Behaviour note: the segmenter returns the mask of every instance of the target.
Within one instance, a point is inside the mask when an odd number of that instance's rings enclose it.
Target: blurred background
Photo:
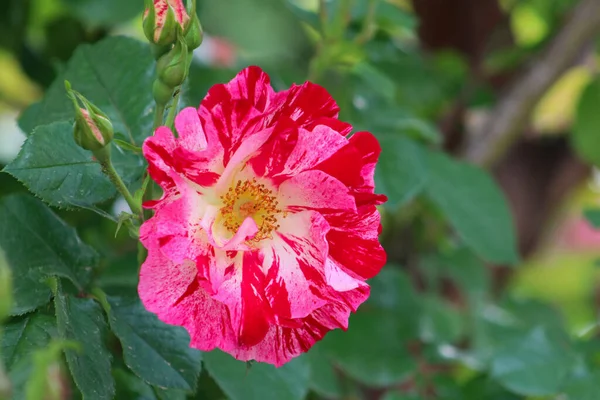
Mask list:
[[[384,230],[381,238],[389,254],[389,264],[373,282],[373,297],[351,321],[348,333],[333,332],[309,354],[313,368],[310,397],[319,398],[454,399],[561,399],[600,399],[598,380],[586,380],[598,365],[598,332],[600,232],[593,225],[600,226],[600,174],[594,165],[600,165],[600,83],[598,73],[600,26],[600,0],[198,0],[198,15],[205,31],[204,43],[196,51],[183,105],[197,105],[211,85],[231,79],[242,67],[255,63],[268,71],[277,90],[309,79],[326,86],[341,107],[341,118],[380,137],[385,146],[377,173],[377,188],[391,199],[382,211]],[[16,122],[22,112],[41,98],[80,44],[97,42],[110,35],[127,35],[145,41],[141,27],[142,0],[0,0],[0,168],[16,157],[26,135]],[[421,148],[436,148],[488,170],[506,198],[514,224],[519,260],[515,266],[484,262],[455,236],[438,209],[426,196],[419,158]],[[114,224],[91,212],[57,211],[104,255],[103,268],[115,272],[101,276],[106,285],[136,285],[135,244],[122,234],[113,245]],[[565,372],[547,371],[567,362],[537,348],[540,330],[563,337],[580,353]],[[501,371],[505,355],[529,351],[535,365],[517,370],[516,377]],[[0,196],[26,190],[9,174],[0,174]],[[205,373],[198,398],[219,398],[219,390]],[[464,219],[485,199],[466,195],[461,211]],[[567,376],[582,384],[574,389],[555,383]],[[513,239],[495,236],[494,224],[487,226],[490,242]],[[102,206],[115,214],[120,203]]]

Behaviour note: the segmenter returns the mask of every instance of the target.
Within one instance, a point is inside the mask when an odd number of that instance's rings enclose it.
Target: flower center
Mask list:
[[[272,238],[272,231],[279,228],[277,216],[283,211],[278,208],[278,202],[273,194],[272,190],[266,188],[264,184],[257,183],[256,179],[242,181],[238,180],[234,186],[230,187],[227,193],[220,197],[224,204],[221,210],[221,214],[225,228],[230,232],[235,233],[247,217],[253,218],[257,225],[259,230],[255,237],[250,241],[257,242],[267,238]]]

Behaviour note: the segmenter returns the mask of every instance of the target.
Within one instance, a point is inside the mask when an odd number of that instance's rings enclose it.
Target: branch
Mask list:
[[[543,54],[520,76],[513,83],[509,90],[502,96],[488,118],[481,127],[469,137],[464,153],[465,158],[478,164],[491,165],[501,157],[526,127],[529,122],[530,116],[535,107],[544,94],[575,61],[581,50],[600,30],[600,0],[581,0],[575,7],[570,18],[563,27]]]

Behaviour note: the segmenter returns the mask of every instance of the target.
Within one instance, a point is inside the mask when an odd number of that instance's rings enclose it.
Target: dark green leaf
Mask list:
[[[378,308],[393,311],[404,318],[408,326],[415,326],[417,321],[418,312],[420,305],[412,283],[409,276],[399,266],[392,264],[387,264],[378,275],[370,280],[371,292],[370,296],[366,304]],[[411,333],[416,335],[416,327]]]
[[[155,387],[154,390],[158,399],[159,400],[186,400],[187,398],[186,392],[175,389],[167,389],[159,388]]]
[[[278,368],[268,364],[254,363],[250,366],[245,363],[237,360],[218,350],[204,353],[204,360],[205,366],[209,373],[231,400],[278,400],[282,399],[291,400],[300,400],[304,398],[308,390],[310,375],[310,367],[306,357],[299,357]]]
[[[313,391],[326,398],[341,398],[343,394],[340,378],[334,369],[328,358],[326,356],[321,349],[321,344],[317,343],[307,354],[310,365],[310,387]]]
[[[489,273],[487,267],[473,252],[466,248],[462,247],[453,250],[447,254],[442,255],[440,262],[445,266],[445,274],[457,284],[466,294],[473,306],[483,300],[488,292],[490,281]]]
[[[595,374],[590,374],[580,379],[574,379],[566,384],[563,392],[565,397],[564,400],[597,400],[600,392],[600,373],[596,372]]]
[[[116,336],[120,339],[123,349],[123,355],[125,362],[132,371],[146,382],[159,387],[179,389],[187,391],[194,391],[201,368],[201,353],[194,349],[190,348],[190,338],[184,328],[165,324],[159,320],[155,315],[145,310],[139,299],[126,299],[114,297],[107,297],[108,312],[110,325]]]
[[[380,136],[379,139],[382,150],[376,170],[376,191],[387,195],[389,199],[387,204],[392,207],[404,204],[420,193],[425,186],[427,178],[427,171],[422,148],[410,139],[399,135],[393,136]]]
[[[32,314],[15,320],[7,324],[3,328],[2,335],[0,336],[1,352],[4,364],[9,370],[15,365],[32,354],[35,350],[43,348],[48,344],[52,337],[56,337],[57,333],[54,318],[45,315],[37,314]]]
[[[428,343],[450,343],[455,341],[460,337],[463,327],[463,323],[462,318],[459,312],[440,299],[430,296],[423,298],[421,304],[422,308],[422,312],[420,316],[419,325],[420,337],[423,342]]]
[[[57,336],[55,319],[49,316],[37,314],[32,314],[14,320],[3,327],[2,335],[0,337],[0,350],[4,364],[8,370],[10,380],[12,383],[12,400],[26,400],[25,388],[33,370],[33,354],[37,351],[45,349],[53,338]]]
[[[24,144],[18,156],[5,170],[25,184],[32,192],[51,205],[63,208],[74,206],[93,209],[95,204],[108,200],[116,194],[116,190],[110,181],[101,171],[100,165],[93,157],[92,153],[81,148],[74,142],[72,123],[59,122],[36,128]],[[126,184],[130,184],[142,175],[143,163],[139,157],[112,146],[112,158],[118,173],[124,178]]]
[[[375,310],[368,310],[352,315],[349,322],[349,328],[347,332],[336,330],[329,333],[322,342],[323,350],[342,370],[355,379],[370,386],[382,387],[400,383],[409,377],[416,369],[416,364],[408,352],[406,340],[410,339],[415,327],[410,327],[401,317],[391,312]]]
[[[39,200],[23,195],[13,195],[0,199],[0,246],[5,250],[6,256],[13,271],[14,287],[14,301],[13,314],[22,314],[48,302],[50,295],[49,287],[41,281],[44,277],[53,275],[68,278],[79,288],[84,287],[88,282],[92,268],[97,262],[97,255],[93,249],[81,242],[75,230],[67,225]]]
[[[518,258],[513,224],[511,215],[503,195],[489,175],[479,168],[454,160],[444,154],[435,152],[429,152],[427,157],[430,174],[427,186],[428,197],[437,205],[446,216],[467,245],[477,252],[483,258],[491,262],[513,264],[517,262]]]
[[[65,339],[80,343],[80,351],[70,349],[65,351],[67,362],[75,383],[82,393],[84,400],[112,400],[115,394],[115,383],[111,373],[111,356],[104,343],[107,332],[104,316],[101,308],[94,300],[86,298],[77,298],[58,292],[55,297],[55,304],[59,334]]]
[[[576,117],[571,138],[572,143],[579,156],[584,160],[597,166],[600,166],[600,135],[597,133],[600,126],[600,115],[599,111],[600,97],[600,80],[596,79],[589,84],[582,94],[577,107]]]
[[[482,375],[472,379],[464,385],[462,390],[463,400],[518,400],[522,398],[510,393],[488,377],[487,375]]]
[[[517,338],[509,343],[496,353],[492,360],[491,369],[491,374],[494,379],[507,388],[516,393],[529,396],[543,396],[557,394],[573,363],[573,359],[566,344],[550,337],[544,329],[536,328],[523,337]]]
[[[27,111],[19,121],[21,127],[28,135],[36,126],[44,125],[59,121],[71,121],[74,117],[73,105],[66,96],[63,80],[68,80],[74,88],[109,116],[116,131],[125,134],[120,138],[138,146],[142,144],[143,139],[152,133],[152,108],[154,103],[151,89],[154,76],[154,61],[148,45],[131,38],[121,37],[109,37],[95,44],[80,46],[70,60],[63,74],[53,82],[41,103],[35,105],[34,111]]]
[[[130,372],[122,368],[114,368],[112,373],[116,384],[116,392],[115,399],[140,400],[157,400],[152,387]]]

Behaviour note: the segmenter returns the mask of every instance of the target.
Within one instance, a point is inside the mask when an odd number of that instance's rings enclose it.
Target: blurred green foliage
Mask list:
[[[163,324],[143,309],[136,298],[137,271],[136,244],[124,231],[116,236],[112,208],[115,192],[92,159],[70,141],[71,110],[62,89],[65,78],[112,118],[119,139],[137,146],[151,133],[153,60],[141,33],[142,1],[90,0],[6,0],[0,4],[0,47],[45,96],[22,112],[18,125],[28,137],[19,155],[0,173],[0,246],[13,276],[12,305],[0,337],[0,352],[12,386],[12,399],[35,400],[52,385],[71,389],[73,399],[278,399],[491,400],[534,399],[596,400],[600,391],[600,345],[596,312],[582,312],[582,318],[564,314],[584,304],[589,310],[596,271],[579,275],[590,287],[576,286],[578,303],[572,305],[564,294],[575,272],[520,265],[514,224],[506,200],[489,173],[443,153],[439,121],[473,81],[468,61],[455,51],[425,52],[418,41],[419,19],[406,0],[330,0],[320,15],[317,0],[242,0],[198,1],[197,13],[208,36],[228,43],[201,46],[205,58],[193,62],[182,105],[198,105],[211,85],[231,79],[240,68],[256,63],[268,71],[277,90],[309,78],[325,86],[339,103],[342,119],[379,137],[383,150],[376,174],[377,190],[390,198],[383,208],[383,241],[391,261],[371,282],[371,298],[351,317],[348,331],[332,331],[308,353],[282,367],[239,362],[218,351],[202,354],[186,347],[189,339],[183,330]],[[516,42],[488,53],[483,64],[488,71],[505,72],[520,67],[551,39],[576,0],[507,0],[502,2]],[[590,164],[600,165],[598,80],[592,81],[579,99],[571,140],[579,155]],[[114,146],[116,166],[133,191],[140,186],[144,165],[141,157]],[[475,108],[493,106],[495,97],[486,83],[479,83],[468,103]],[[497,274],[513,273],[507,267],[517,267],[514,287],[497,282]],[[597,208],[585,213],[595,227],[600,226]],[[0,291],[0,308],[8,308],[9,296]],[[209,61],[223,51],[228,62]],[[11,100],[0,89],[0,102]],[[588,326],[584,333],[572,327]],[[36,100],[32,89],[27,102]]]

